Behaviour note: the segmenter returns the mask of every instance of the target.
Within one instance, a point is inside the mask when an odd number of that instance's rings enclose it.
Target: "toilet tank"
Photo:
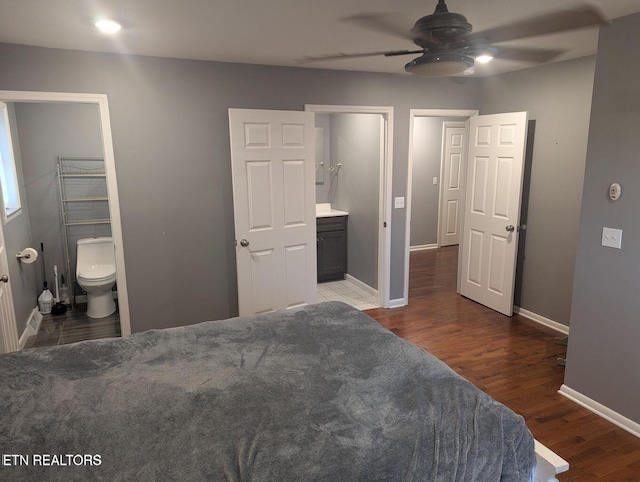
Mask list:
[[[77,240],[77,260],[78,264],[93,265],[111,265],[115,266],[115,254],[113,240],[111,237],[98,237],[96,238],[85,238]]]

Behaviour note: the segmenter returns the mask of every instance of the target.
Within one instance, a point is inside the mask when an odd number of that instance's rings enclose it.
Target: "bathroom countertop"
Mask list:
[[[316,218],[328,217],[343,216],[347,216],[348,212],[335,209],[332,208],[330,203],[323,203],[319,204],[316,204]]]

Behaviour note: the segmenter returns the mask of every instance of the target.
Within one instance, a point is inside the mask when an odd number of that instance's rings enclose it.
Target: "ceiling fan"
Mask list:
[[[420,49],[356,53],[350,54],[342,53],[318,56],[307,56],[298,60],[298,64],[383,55],[387,57],[416,54],[422,54],[405,65],[405,71],[425,77],[441,77],[459,74],[473,66],[475,60],[482,61],[485,57],[543,63],[565,52],[561,49],[546,49],[496,45],[513,40],[573,30],[609,23],[600,10],[592,4],[585,4],[566,9],[549,12],[526,19],[488,29],[480,32],[472,33],[472,26],[462,14],[449,12],[445,0],[439,0],[434,13],[420,18],[408,33],[387,22],[384,15],[376,14],[362,14],[343,19],[351,23],[413,41]]]

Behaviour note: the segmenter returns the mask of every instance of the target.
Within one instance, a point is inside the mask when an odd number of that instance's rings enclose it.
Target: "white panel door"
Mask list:
[[[9,278],[7,256],[3,233],[3,229],[0,220],[0,337],[0,353],[5,353],[19,350],[18,341],[17,330],[14,307],[10,282]]]
[[[316,302],[317,292],[315,193],[315,166],[314,113],[301,112],[229,109],[238,286],[239,312],[241,316],[287,309]]]
[[[461,220],[465,167],[464,161],[466,156],[467,140],[466,122],[445,122],[443,132],[443,163],[441,185],[440,218],[440,247],[458,245],[460,241]]]
[[[526,112],[473,116],[470,121],[463,237],[460,288],[461,294],[508,316],[513,315],[513,300],[519,224],[527,118]]]

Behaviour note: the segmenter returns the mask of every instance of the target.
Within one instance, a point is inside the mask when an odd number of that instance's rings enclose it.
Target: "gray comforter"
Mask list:
[[[145,332],[123,339],[102,340],[0,355],[0,480],[118,480],[350,481],[467,481],[528,480],[535,461],[533,439],[522,417],[487,396],[428,353],[391,333],[367,316],[341,303],[325,303],[288,312],[202,323],[186,327]]]

